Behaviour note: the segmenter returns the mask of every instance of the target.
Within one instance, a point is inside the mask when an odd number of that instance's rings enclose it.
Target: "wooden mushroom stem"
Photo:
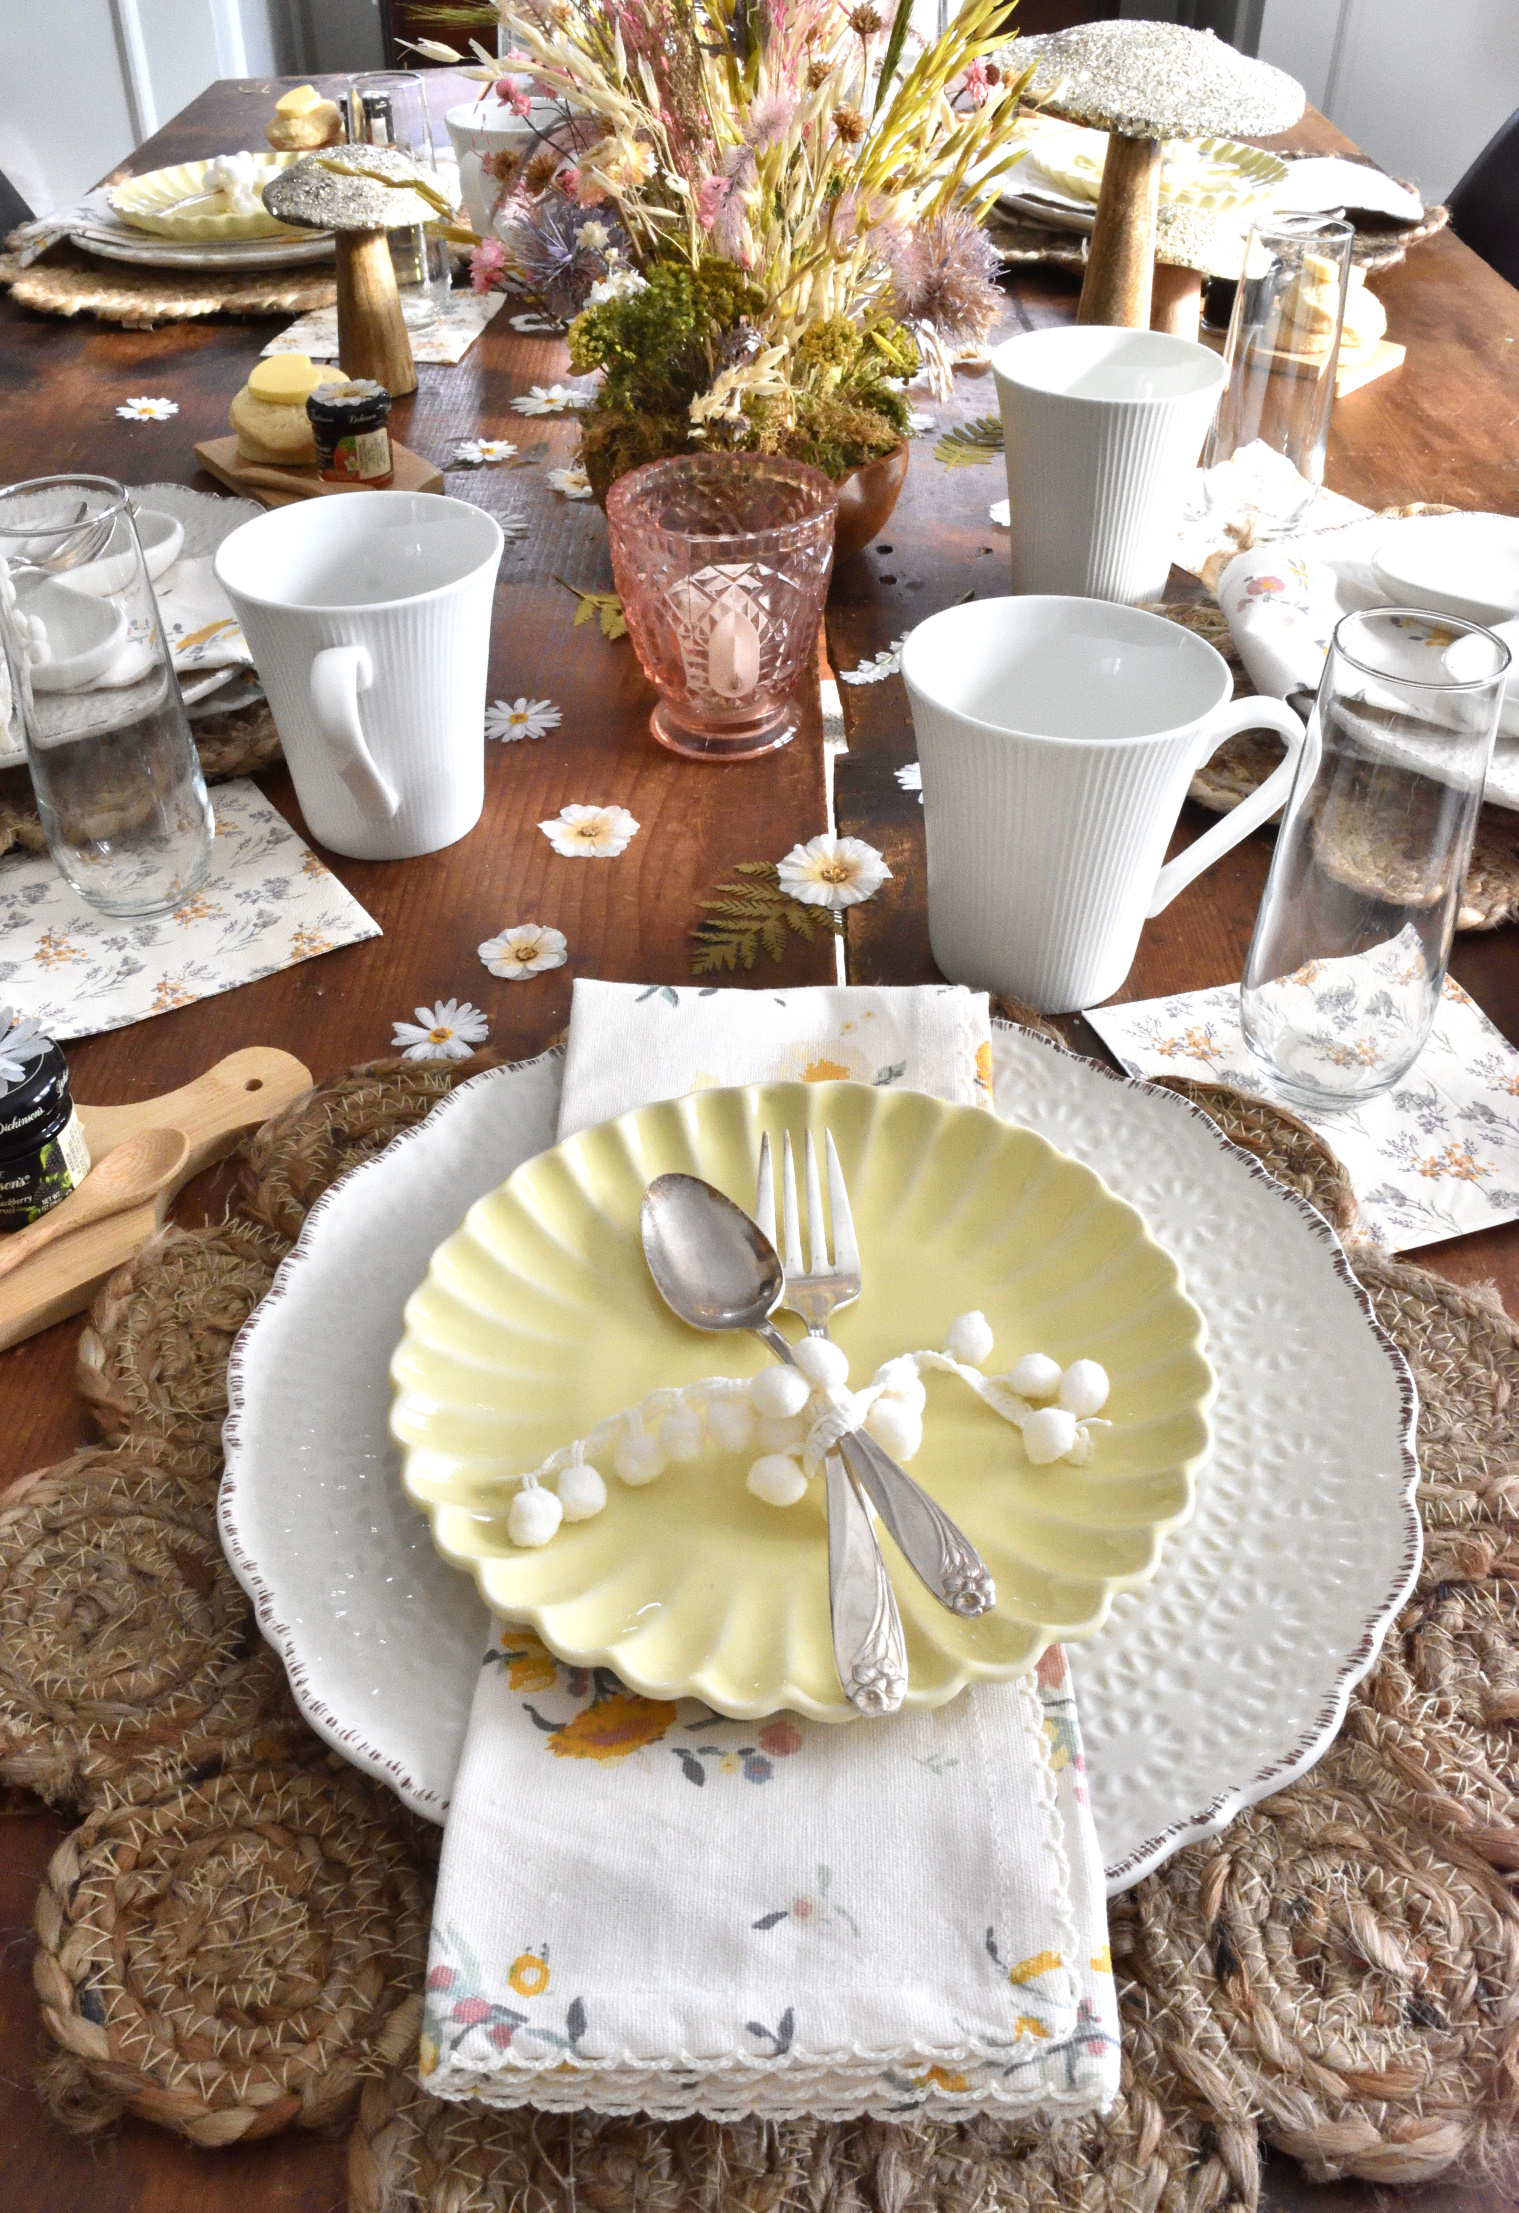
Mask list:
[[[1129,138],[1113,132],[1109,140],[1078,313],[1078,322],[1144,328],[1150,324],[1156,224],[1163,144],[1158,140]]]
[[[1202,279],[1198,272],[1183,267],[1156,262],[1153,275],[1153,296],[1149,327],[1195,341],[1200,337]]]
[[[339,365],[351,379],[370,379],[384,386],[394,397],[409,394],[417,389],[417,378],[411,345],[403,316],[386,230],[339,230],[335,233]]]

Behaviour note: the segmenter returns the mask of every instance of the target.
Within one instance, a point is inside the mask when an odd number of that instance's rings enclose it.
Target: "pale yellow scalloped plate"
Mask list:
[[[282,224],[261,205],[249,213],[213,212],[206,198],[206,176],[213,162],[206,160],[166,167],[113,187],[108,196],[113,211],[134,228],[170,239],[216,243],[273,238],[313,238],[313,231]],[[261,184],[305,156],[300,153],[271,151],[258,157]]]
[[[1166,142],[1159,191],[1163,202],[1221,212],[1239,206],[1279,185],[1287,175],[1287,164],[1277,155],[1241,142],[1211,137]],[[1095,203],[1099,195],[1107,148],[1107,133],[1043,118],[1048,128],[1030,137],[1030,157],[1051,181],[1073,196]]]
[[[442,1557],[470,1573],[501,1616],[531,1624],[563,1659],[610,1666],[632,1688],[659,1699],[695,1695],[723,1714],[750,1719],[785,1707],[828,1720],[851,1720],[832,1662],[821,1483],[790,1510],[765,1506],[745,1490],[746,1455],[711,1453],[632,1490],[606,1469],[609,1505],[534,1551],[513,1547],[505,1527],[516,1475],[660,1386],[757,1371],[771,1359],[754,1339],[703,1334],[678,1322],[653,1288],[638,1239],[639,1206],[648,1181],[669,1169],[698,1173],[749,1205],[761,1131],[833,1131],[851,1193],[865,1278],[863,1297],[833,1325],[859,1383],[901,1351],[939,1347],[958,1314],[979,1306],[996,1334],[991,1371],[1007,1370],[1027,1351],[1099,1359],[1111,1375],[1110,1420],[1087,1467],[1031,1467],[1016,1433],[952,1377],[929,1378],[924,1444],[912,1469],[977,1543],[997,1580],[998,1606],[979,1621],[962,1621],[933,1602],[882,1535],[907,1634],[911,1705],[942,1705],[974,1678],[1007,1678],[1030,1667],[1047,1644],[1095,1631],[1115,1594],[1154,1575],[1164,1533],[1187,1518],[1208,1447],[1213,1375],[1202,1349],[1206,1327],[1169,1255],[1096,1175],[1031,1132],[918,1093],[827,1082],[703,1091],[580,1133],[523,1165],[436,1250],[392,1363],[392,1431],[403,1449],[406,1491],[428,1513]]]

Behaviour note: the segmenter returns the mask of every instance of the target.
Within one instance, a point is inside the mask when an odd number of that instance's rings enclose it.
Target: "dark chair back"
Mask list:
[[[18,226],[33,219],[33,211],[4,173],[0,171],[0,242]]]
[[[1452,226],[1464,241],[1512,284],[1519,288],[1519,110],[1494,135],[1449,196]]]

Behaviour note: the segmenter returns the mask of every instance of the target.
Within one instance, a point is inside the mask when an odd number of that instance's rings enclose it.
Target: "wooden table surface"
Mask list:
[[[485,816],[450,850],[397,867],[325,857],[385,934],[230,993],[68,1048],[78,1095],[96,1101],[135,1101],[175,1087],[236,1046],[265,1042],[297,1053],[320,1078],[388,1051],[392,1020],[439,996],[469,998],[490,1016],[492,1044],[511,1053],[537,1051],[567,1020],[571,975],[689,982],[689,937],[701,895],[739,859],[772,859],[827,824],[820,721],[811,696],[798,740],[776,757],[715,770],[674,761],[646,735],[651,695],[627,646],[569,626],[576,604],[565,584],[605,590],[612,583],[600,513],[549,493],[542,466],[450,472],[451,493],[529,518],[530,534],[507,547],[495,606],[489,696],[554,699],[564,720],[547,740],[488,748]],[[208,2153],[135,2121],[106,2144],[72,2140],[42,2115],[30,2086],[39,2032],[30,1982],[31,1912],[45,1859],[71,1824],[18,1796],[0,1810],[0,2154],[9,2202],[32,2213],[231,2213],[331,2213],[344,2202],[342,2131]],[[1516,510],[1519,296],[1447,233],[1375,282],[1408,365],[1336,408],[1328,481],[1374,507],[1421,499]],[[137,332],[27,313],[0,301],[0,481],[77,470],[216,488],[196,472],[192,445],[225,432],[227,405],[277,324],[223,320]],[[985,511],[1003,489],[996,466],[945,471],[919,441],[902,501],[880,545],[840,569],[828,615],[829,652],[846,669],[963,593],[1007,590],[1001,542]],[[842,688],[851,747],[836,767],[837,826],[883,848],[894,881],[851,921],[847,961],[854,981],[912,982],[934,976],[926,938],[920,810],[893,774],[915,751],[900,684]],[[510,399],[565,371],[560,342],[513,333],[504,314],[455,368],[420,367],[417,395],[396,405],[394,427],[410,447],[446,468],[459,438],[508,436],[540,462],[570,457],[574,424],[521,418]],[[1239,977],[1270,848],[1253,836],[1147,927],[1123,999],[1230,982]],[[77,1323],[62,1325],[0,1356],[0,1484],[64,1455],[92,1434],[71,1386]],[[134,172],[261,141],[279,83],[216,84],[135,154]],[[568,801],[625,804],[643,825],[626,855],[611,863],[556,858],[535,825]],[[1453,971],[1508,1036],[1519,1038],[1519,931],[1462,939]],[[569,966],[523,983],[490,978],[474,949],[499,927],[527,920],[556,924],[569,938]],[[1519,1227],[1425,1249],[1419,1259],[1463,1281],[1495,1276],[1519,1306]],[[1273,2156],[1262,2202],[1339,2213],[1394,2201],[1362,2184],[1315,2187]],[[1011,286],[1009,330],[1073,318],[1077,285],[1061,272],[1029,270]],[[779,968],[762,959],[754,984],[831,982],[833,945],[792,943]],[[1395,2194],[1405,2213],[1498,2213],[1499,2193],[1434,2187]],[[172,397],[180,413],[164,424],[120,421],[116,404],[139,391]],[[989,378],[964,378],[940,420],[995,411]],[[303,829],[284,770],[259,779],[276,806]],[[184,1195],[181,1219],[201,1219],[218,1198],[214,1177]],[[1345,146],[1313,116],[1279,144]],[[468,90],[440,71],[430,87],[439,110]],[[1175,843],[1195,837],[1208,819],[1188,807]],[[1100,1053],[1093,1034],[1073,1018],[1072,1039]]]

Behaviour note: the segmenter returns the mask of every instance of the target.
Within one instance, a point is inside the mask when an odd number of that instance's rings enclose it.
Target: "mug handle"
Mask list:
[[[371,687],[374,670],[366,647],[349,645],[321,649],[312,662],[309,680],[312,705],[333,766],[364,814],[371,819],[393,820],[400,808],[400,796],[379,770],[366,743],[358,715],[357,694]]]
[[[1270,727],[1286,741],[1288,755],[1265,782],[1159,872],[1146,913],[1149,919],[1161,913],[1186,886],[1287,802],[1306,734],[1303,722],[1285,702],[1267,697],[1250,697],[1223,708],[1205,724],[1193,773],[1229,738],[1253,728]]]

